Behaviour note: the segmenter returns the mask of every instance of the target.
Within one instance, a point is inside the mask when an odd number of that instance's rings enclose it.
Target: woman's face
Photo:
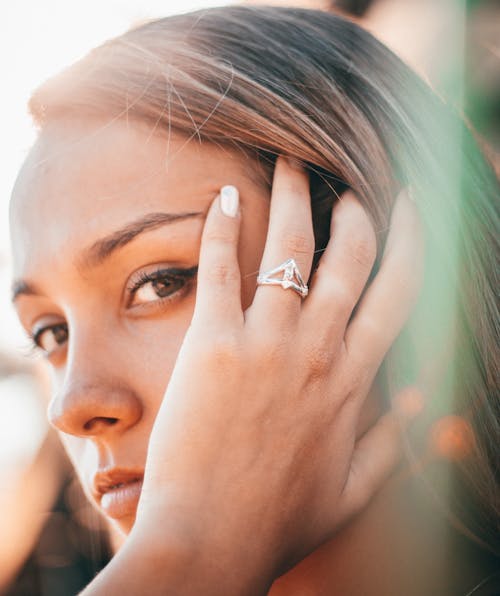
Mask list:
[[[242,298],[245,306],[251,302],[267,227],[269,193],[256,163],[243,153],[173,135],[169,139],[135,123],[59,120],[44,130],[25,163],[15,187],[11,211],[15,281],[14,286],[15,304],[24,327],[33,337],[49,363],[53,374],[54,395],[49,408],[50,421],[58,428],[89,498],[126,533],[132,528],[145,462],[149,435],[179,349],[190,322],[195,300],[196,274],[204,214],[221,187],[229,183],[239,188],[243,215],[240,260],[243,282]]]

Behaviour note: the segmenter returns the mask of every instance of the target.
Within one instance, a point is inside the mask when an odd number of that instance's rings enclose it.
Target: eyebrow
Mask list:
[[[147,214],[136,220],[127,224],[121,228],[96,241],[88,248],[84,250],[81,262],[84,268],[89,268],[100,264],[112,255],[115,251],[129,243],[139,235],[147,231],[153,230],[168,224],[186,220],[192,218],[199,218],[204,217],[205,213],[201,212],[167,213],[158,212]]]
[[[12,283],[12,295],[11,299],[14,303],[20,295],[39,295],[40,293],[35,286],[21,279],[22,280],[17,280]]]
[[[144,232],[153,230],[166,225],[192,218],[202,218],[206,214],[201,212],[167,213],[157,212],[147,214],[127,224],[121,228],[96,241],[86,249],[84,250],[80,265],[84,268],[90,268],[101,264],[117,250],[123,247]],[[39,295],[40,293],[35,286],[24,280],[20,279],[13,282],[12,287],[12,303],[21,295]]]

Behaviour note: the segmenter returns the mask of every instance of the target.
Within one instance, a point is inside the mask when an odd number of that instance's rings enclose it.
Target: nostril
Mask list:
[[[108,427],[114,425],[118,422],[119,418],[107,417],[95,417],[85,423],[83,427],[85,431],[90,431],[95,430],[95,427],[104,426]]]

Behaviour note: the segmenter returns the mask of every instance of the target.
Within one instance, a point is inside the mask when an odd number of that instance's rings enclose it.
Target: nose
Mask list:
[[[54,396],[49,405],[48,416],[50,423],[59,430],[65,433],[81,437],[98,437],[104,439],[110,436],[120,434],[136,424],[142,417],[142,402],[132,389],[118,383],[114,383],[109,379],[98,381],[88,381],[81,379],[74,379]]]
[[[137,423],[143,415],[143,402],[134,389],[133,379],[128,378],[131,364],[123,360],[124,354],[113,349],[113,344],[103,341],[102,336],[99,342],[95,341],[96,336],[93,332],[92,325],[87,325],[84,331],[80,329],[71,335],[68,347],[68,355],[64,368],[55,373],[61,376],[56,380],[57,389],[48,407],[48,417],[51,424],[64,433],[80,437],[99,438],[103,440],[119,435]]]

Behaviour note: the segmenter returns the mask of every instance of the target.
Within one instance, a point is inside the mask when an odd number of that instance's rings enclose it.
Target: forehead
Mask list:
[[[88,244],[90,239],[114,229],[146,213],[162,211],[175,212],[205,210],[222,184],[239,184],[253,168],[249,167],[249,158],[240,152],[188,139],[177,134],[167,135],[121,120],[106,123],[72,119],[58,121],[43,131],[24,164],[15,186],[11,203],[11,221],[15,271],[24,270],[27,261],[32,263],[38,253],[65,254],[79,244]]]
[[[221,158],[237,169],[240,164],[236,153],[210,144],[200,143],[175,134],[168,137],[151,131],[136,124],[130,125],[122,120],[103,124],[86,121],[69,120],[56,122],[42,132],[27,158],[16,182],[11,203],[13,217],[21,213],[32,212],[36,206],[37,214],[45,214],[57,206],[61,214],[73,211],[75,197],[81,210],[95,211],[102,207],[121,203],[129,200],[141,206],[156,198],[155,193],[160,186],[163,191],[175,186],[177,190],[197,185],[204,180],[211,167],[219,165]]]

